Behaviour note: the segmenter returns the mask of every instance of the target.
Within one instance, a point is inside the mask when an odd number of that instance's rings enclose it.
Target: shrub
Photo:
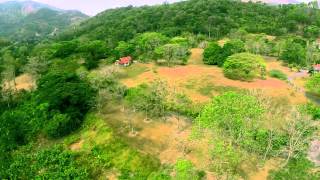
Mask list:
[[[315,180],[320,178],[320,174],[316,172],[312,171],[313,165],[309,160],[301,155],[299,157],[291,159],[286,166],[283,167],[270,173],[268,179],[273,180],[283,180],[290,179],[309,180]]]
[[[76,155],[71,152],[64,150],[62,146],[54,146],[49,149],[41,150],[34,153],[32,149],[29,148],[28,150],[16,152],[9,169],[7,171],[10,176],[10,179],[80,179],[88,179],[89,175],[86,169],[81,166],[76,160]]]
[[[306,84],[306,88],[312,93],[319,95],[320,95],[320,74],[316,74],[314,75],[308,80]]]
[[[202,174],[197,171],[192,163],[188,160],[181,159],[177,161],[175,165],[175,179],[180,180],[186,180],[184,179],[193,180],[200,180],[202,175]]]
[[[287,75],[282,72],[283,71],[277,70],[271,70],[269,73],[270,77],[276,78],[282,80],[287,80],[288,79]]]
[[[319,120],[320,118],[320,107],[314,104],[310,103],[309,103],[303,107],[303,111],[304,109],[306,113],[312,116],[312,119],[317,120]]]
[[[49,121],[45,127],[44,132],[50,137],[57,138],[66,135],[73,130],[80,124],[79,120],[74,120],[70,118],[67,114],[55,114],[51,120],[49,120]],[[75,122],[76,121],[78,122]]]
[[[223,68],[225,76],[231,79],[238,80],[248,81],[252,81],[255,78],[265,78],[266,66],[264,60],[261,56],[255,55],[248,53],[238,53],[240,54],[235,54],[229,57],[224,64]]]
[[[205,64],[212,65],[216,65],[220,66],[223,65],[224,61],[223,50],[217,43],[210,43],[206,49],[204,51],[203,56],[203,60]]]
[[[236,39],[234,40],[228,41],[223,47],[223,53],[224,59],[226,59],[230,56],[237,53],[245,52],[245,45],[243,41]]]

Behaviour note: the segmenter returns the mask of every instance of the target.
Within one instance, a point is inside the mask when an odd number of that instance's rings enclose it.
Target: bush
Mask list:
[[[282,80],[287,80],[288,79],[287,75],[282,72],[283,71],[277,70],[271,70],[269,73],[270,77],[276,78]]]
[[[309,160],[301,155],[299,157],[291,159],[286,166],[279,169],[271,172],[269,175],[268,179],[273,180],[285,180],[289,179],[310,180],[316,180],[320,178],[320,174],[316,172],[312,171],[313,165]]]
[[[64,150],[62,146],[55,146],[48,149],[42,150],[35,153],[33,149],[28,149],[24,151],[19,151],[15,153],[15,157],[14,155],[9,169],[7,169],[10,179],[80,179],[89,179],[87,169],[83,168],[76,160],[76,155],[71,152]]]
[[[225,59],[226,59],[230,56],[237,53],[245,52],[245,45],[243,41],[236,39],[234,40],[228,41],[223,47],[223,55]]]
[[[203,60],[205,64],[212,65],[216,65],[220,66],[223,65],[224,61],[223,50],[217,43],[210,43],[206,49],[204,51],[203,56]]]
[[[310,103],[309,103],[303,107],[303,111],[304,109],[306,113],[312,116],[312,119],[317,120],[319,120],[320,118],[320,107],[314,104]]]
[[[38,89],[35,93],[37,94],[37,98],[40,104],[47,103],[49,112],[48,114],[52,116],[48,125],[47,129],[48,135],[54,135],[55,138],[58,135],[65,135],[69,133],[79,127],[81,123],[84,116],[91,107],[95,96],[95,91],[91,88],[87,82],[82,80],[74,73],[56,71],[52,71],[47,74],[40,79],[38,83]],[[55,128],[57,131],[56,133],[52,132]],[[66,114],[64,115],[56,115],[58,114]]]
[[[80,123],[79,120],[73,120],[66,114],[55,114],[51,120],[49,120],[49,121],[45,127],[44,132],[50,137],[57,138],[66,135],[77,127],[78,127]],[[79,121],[77,122],[74,121]]]
[[[306,86],[307,90],[311,92],[312,93],[319,95],[320,95],[320,74],[316,74],[314,75],[307,81]]]
[[[258,78],[264,79],[265,78],[266,66],[264,60],[261,56],[255,55],[248,53],[238,53],[240,54],[235,54],[229,57],[224,64],[223,68],[224,72],[224,75],[228,78],[236,80],[248,81],[252,81],[253,79]]]

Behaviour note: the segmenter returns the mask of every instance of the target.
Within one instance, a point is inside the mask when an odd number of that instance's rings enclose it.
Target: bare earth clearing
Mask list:
[[[295,92],[293,88],[284,81],[269,77],[265,80],[258,79],[253,82],[244,82],[231,80],[224,77],[222,69],[215,66],[211,66],[203,65],[202,60],[202,49],[192,49],[192,55],[189,62],[189,65],[185,66],[165,67],[160,67],[153,64],[136,64],[132,66],[142,66],[148,69],[147,71],[142,73],[134,78],[128,78],[123,80],[122,82],[129,87],[134,87],[140,84],[150,82],[156,79],[164,80],[168,82],[169,86],[179,92],[183,92],[189,96],[193,101],[204,102],[210,100],[210,96],[204,96],[197,91],[192,89],[188,84],[193,83],[199,83],[213,86],[226,87],[231,87],[250,90],[259,89],[263,91],[268,96],[286,98],[292,103],[297,104],[306,102],[306,99],[302,93]],[[293,74],[289,68],[282,66],[280,62],[268,57],[267,62],[267,70],[275,69],[279,69],[289,76]]]

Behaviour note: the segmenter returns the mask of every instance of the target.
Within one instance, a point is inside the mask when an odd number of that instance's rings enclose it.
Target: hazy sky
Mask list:
[[[182,1],[180,0],[34,0],[32,1],[37,1],[43,3],[62,9],[71,10],[76,9],[81,11],[89,15],[94,15],[104,10],[112,8],[131,5],[138,6],[149,4],[148,5],[156,4],[160,4],[166,1],[169,2],[173,2]],[[0,2],[4,2],[9,0],[0,0]]]

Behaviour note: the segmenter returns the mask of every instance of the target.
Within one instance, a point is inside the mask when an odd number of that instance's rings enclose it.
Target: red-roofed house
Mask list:
[[[315,64],[317,65],[313,65],[313,72],[315,73],[319,73],[320,71],[320,64]]]
[[[131,65],[132,61],[132,57],[130,56],[126,56],[128,57],[123,57],[116,61],[116,65],[117,65],[126,66],[124,67]]]

